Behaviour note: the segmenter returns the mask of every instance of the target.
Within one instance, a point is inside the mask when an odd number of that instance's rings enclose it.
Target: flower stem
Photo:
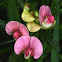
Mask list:
[[[60,8],[58,8],[59,4],[59,0],[56,1],[56,6],[58,9],[57,8],[55,12],[55,17],[56,23],[54,27],[53,38],[54,42],[56,42],[59,47],[59,10],[57,10]],[[59,52],[57,51],[52,47],[51,56],[51,62],[59,62]],[[58,51],[58,48],[57,49]]]
[[[26,60],[28,61],[26,62],[30,62],[30,58]]]
[[[11,41],[8,41],[1,43],[0,44],[1,45],[12,42],[14,42],[14,40],[9,40]]]

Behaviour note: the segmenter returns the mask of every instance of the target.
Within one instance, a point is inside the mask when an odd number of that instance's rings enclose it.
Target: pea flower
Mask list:
[[[48,29],[52,27],[53,25],[54,27],[55,22],[56,22],[53,15],[52,16],[51,11],[49,7],[49,6],[42,5],[39,10],[39,21],[42,29]]]
[[[13,32],[13,38],[17,39],[21,36],[19,35],[24,36],[22,35],[27,36],[25,35],[29,36],[29,33],[26,27],[22,24],[16,21],[11,21],[7,23],[5,29],[5,30],[8,35],[12,35]]]
[[[28,59],[28,58],[33,56],[35,60],[36,59],[37,59],[42,55],[43,51],[43,47],[42,44],[39,39],[33,36],[32,37],[28,36],[23,36],[19,37],[16,41],[14,45],[14,50],[17,55],[18,55],[24,51],[24,58],[27,59]]]

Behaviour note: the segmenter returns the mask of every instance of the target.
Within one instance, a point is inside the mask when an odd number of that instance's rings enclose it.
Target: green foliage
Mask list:
[[[4,29],[5,28],[6,22],[5,21],[0,19],[0,29]]]
[[[58,9],[57,9],[55,13],[55,17],[56,23],[54,27],[53,38],[54,42],[58,43],[56,44],[59,45],[59,13]],[[51,56],[51,62],[59,62],[59,52],[58,52],[53,48],[52,47]],[[56,7],[58,8],[59,2],[59,0],[58,1],[54,0],[56,1]]]
[[[20,60],[20,56],[18,56],[13,52],[9,57],[8,62],[22,62]]]
[[[4,6],[7,7],[7,6],[6,3],[7,5],[7,0],[0,0],[0,6]]]
[[[51,12],[53,12],[55,10],[56,4],[55,0],[52,0],[51,7]]]
[[[15,13],[16,9],[16,1],[14,0],[8,0],[8,16],[10,20],[14,20]]]

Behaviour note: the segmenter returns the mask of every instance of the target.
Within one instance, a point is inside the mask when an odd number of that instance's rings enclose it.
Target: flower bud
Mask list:
[[[27,27],[30,32],[36,32],[40,30],[41,26],[37,24],[34,22],[29,22],[31,23],[27,23]]]
[[[23,12],[21,16],[22,20],[26,22],[31,22],[35,20],[35,18],[28,12]]]
[[[20,37],[20,33],[17,31],[13,33],[13,37],[14,39],[18,39]]]
[[[26,2],[22,13],[21,17],[23,21],[27,22],[31,22],[35,20],[35,19],[29,12],[29,8],[30,10],[29,5],[29,4],[30,3]]]

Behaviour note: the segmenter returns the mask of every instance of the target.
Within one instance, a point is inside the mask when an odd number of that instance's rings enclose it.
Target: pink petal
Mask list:
[[[39,14],[40,15],[44,18],[46,17],[46,7],[47,6],[43,5],[40,7]]]
[[[17,31],[16,30],[13,34],[13,38],[16,39],[18,39],[20,37],[20,33]]]
[[[45,22],[49,24],[54,23],[54,16],[50,15],[52,16],[50,16],[44,20]]]
[[[42,44],[39,39],[35,37],[31,37],[30,47],[33,49],[34,56],[33,54],[34,59],[38,59],[42,54],[43,52],[43,48]]]
[[[21,37],[17,39],[14,45],[14,50],[17,55],[18,55],[23,51],[29,46],[30,36],[21,36]]]
[[[49,6],[46,6],[46,10],[47,16],[48,18],[51,14],[51,11]]]
[[[18,30],[19,24],[17,21],[11,21],[7,23],[5,29],[6,33],[9,35],[11,35],[14,31]]]
[[[29,33],[26,27],[22,24],[20,24],[19,29],[19,31],[22,37],[24,35],[25,36],[29,36]]]
[[[51,15],[51,16],[47,18],[49,19],[51,23],[54,23],[54,18],[55,20],[54,16]]]
[[[50,20],[47,18],[43,21],[46,22],[47,24],[51,24]]]
[[[43,18],[40,14],[39,17],[40,26],[43,20]]]

